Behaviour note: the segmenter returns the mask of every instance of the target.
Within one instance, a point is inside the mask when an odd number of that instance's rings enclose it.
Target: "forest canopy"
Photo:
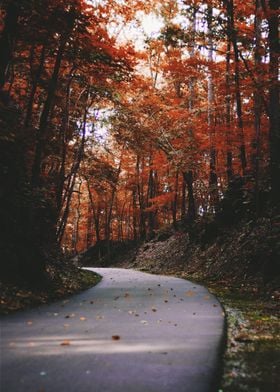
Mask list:
[[[249,209],[258,217],[268,202],[279,203],[280,175],[280,144],[278,72],[279,64],[278,20],[278,0],[257,0],[244,3],[238,0],[178,1],[105,0],[95,1],[71,0],[67,1],[53,0],[2,0],[0,6],[0,173],[1,179],[0,216],[3,233],[1,237],[1,270],[7,278],[16,272],[34,281],[44,273],[48,259],[57,257],[57,252],[80,252],[101,241],[136,241],[152,238],[161,226],[181,222],[187,227],[202,217],[217,215],[225,207],[228,193],[232,195],[229,219],[235,219],[240,211]],[[154,22],[153,28],[145,28],[149,19]]]

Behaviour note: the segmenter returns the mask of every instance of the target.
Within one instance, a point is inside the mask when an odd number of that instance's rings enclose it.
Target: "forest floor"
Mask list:
[[[185,232],[175,232],[169,229],[161,230],[152,241],[143,243],[138,249],[130,250],[121,256],[110,262],[104,258],[102,265],[108,265],[135,269],[151,273],[176,276],[200,283],[208,287],[211,292],[215,294],[223,305],[227,314],[228,330],[227,346],[225,351],[223,377],[219,392],[268,392],[277,390],[280,383],[280,309],[279,305],[280,297],[279,272],[277,268],[279,264],[279,226],[271,224],[270,220],[263,219],[258,222],[243,221],[227,229],[206,244],[194,243]],[[95,264],[100,266],[100,261]]]
[[[100,281],[101,277],[91,271],[82,270],[67,263],[63,268],[53,268],[49,272],[50,276],[49,283],[45,288],[33,290],[29,287],[23,284],[8,284],[0,281],[0,314],[8,314],[14,311],[20,310],[28,308],[62,299],[96,285]]]

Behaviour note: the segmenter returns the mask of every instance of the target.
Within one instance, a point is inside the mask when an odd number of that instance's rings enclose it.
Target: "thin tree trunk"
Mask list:
[[[44,145],[46,141],[46,134],[49,117],[51,110],[57,87],[60,67],[65,49],[68,37],[69,36],[62,38],[57,54],[55,63],[51,79],[49,83],[48,91],[47,96],[42,113],[40,119],[38,132],[37,137],[37,141],[35,150],[35,154],[32,172],[32,185],[35,187],[40,185],[41,165],[43,157]]]
[[[193,172],[191,171],[189,171],[184,173],[184,177],[186,182],[188,194],[187,193],[188,205],[187,217],[186,217],[188,222],[191,223],[195,220],[196,216],[196,209],[194,196],[193,183]]]
[[[96,207],[94,202],[90,188],[90,184],[88,179],[86,178],[87,187],[88,191],[91,208],[93,215],[95,227],[96,241],[97,242],[99,242],[101,240],[100,233],[100,224],[99,213],[100,212],[96,211]]]
[[[81,214],[80,210],[81,204],[81,190],[82,182],[80,179],[78,189],[78,202],[76,212],[77,210],[77,216],[75,228],[76,235],[75,236],[76,241],[75,242],[75,252],[78,253],[78,249],[77,247],[80,239],[79,234],[79,230]]]
[[[0,90],[2,90],[7,80],[8,72],[9,68],[13,55],[15,40],[17,32],[17,26],[19,15],[19,5],[16,1],[12,1],[8,3],[8,4],[5,10],[6,14],[4,22],[4,28],[1,34],[0,43]]]
[[[279,68],[279,37],[278,33],[279,29],[279,21],[278,17],[279,7],[279,0],[269,0],[268,18],[269,34],[268,32],[269,52],[269,71],[270,77],[269,100],[269,115],[270,127],[269,131],[270,135],[270,161],[271,183],[271,192],[272,198],[275,203],[279,203],[280,175],[280,112],[278,74]]]
[[[147,196],[147,200],[146,205],[152,208],[153,202],[149,201],[154,198],[157,194],[157,181],[156,179],[157,175],[156,170],[150,168],[149,175],[148,183]],[[156,211],[149,211],[148,216],[148,220],[149,236],[151,239],[154,235],[154,231],[156,227]],[[150,160],[149,165],[151,168],[152,164],[152,155],[150,155]]]
[[[231,104],[230,81],[230,60],[231,42],[229,38],[228,36],[227,46],[226,61],[226,142],[227,146],[226,161],[226,168],[228,184],[232,180],[233,174],[233,168],[232,164],[233,158],[231,147]],[[228,24],[229,22],[229,17],[228,19]]]
[[[30,124],[32,119],[33,107],[35,97],[39,81],[44,68],[46,50],[46,46],[44,45],[43,45],[40,56],[39,65],[36,72],[35,73],[32,82],[32,86],[28,101],[26,114],[24,124],[27,128]]]
[[[88,102],[89,92],[87,92],[86,105],[84,112],[83,122],[82,129],[82,136],[81,143],[78,150],[76,158],[71,170],[71,176],[70,174],[68,185],[64,196],[63,205],[65,202],[65,206],[60,220],[58,225],[57,234],[57,239],[59,243],[61,243],[64,233],[69,213],[71,200],[74,188],[76,181],[76,177],[83,157],[84,151],[85,140],[86,132],[86,128],[87,116],[89,107],[88,106]]]
[[[59,217],[63,204],[63,194],[65,182],[65,169],[67,153],[67,145],[68,139],[67,135],[68,131],[69,115],[70,99],[71,85],[73,78],[72,72],[75,70],[72,67],[68,81],[66,90],[65,105],[65,109],[62,118],[62,122],[60,132],[61,156],[61,160],[56,189],[56,197],[57,213]]]
[[[138,199],[140,211],[140,218],[139,227],[140,237],[142,240],[146,238],[146,231],[145,212],[144,213],[145,206],[143,190],[143,183],[140,174],[140,157],[137,153],[136,169],[137,179],[137,187]],[[144,161],[142,158],[142,171],[144,167]]]
[[[256,216],[258,216],[260,207],[259,202],[259,174],[260,164],[261,142],[261,137],[260,133],[261,127],[261,111],[262,103],[260,91],[259,89],[255,87],[254,96],[254,116],[255,138],[254,144],[255,150],[253,166],[254,167],[255,185],[255,202]],[[260,1],[256,0],[255,23],[255,51],[254,55],[255,61],[255,73],[257,80],[257,87],[259,84],[259,76],[261,61],[260,49],[261,33],[261,20],[259,15],[261,8]]]
[[[90,200],[88,200],[88,204],[87,219],[87,232],[86,243],[87,249],[92,245],[93,241],[93,222],[92,209]]]
[[[215,145],[215,134],[214,111],[214,89],[212,72],[210,67],[208,78],[208,123],[210,142],[210,164],[209,183],[210,205],[214,212],[219,200],[218,193],[217,168],[216,157],[217,153]],[[211,68],[213,61],[213,41],[212,24],[213,12],[212,5],[208,5],[207,15],[208,39],[208,47],[209,45],[208,54],[208,59]]]
[[[175,183],[174,196],[174,200],[172,204],[172,210],[173,226],[176,230],[177,224],[177,215],[178,197],[179,179],[179,171],[178,169],[176,170]]]
[[[133,233],[133,240],[136,241],[137,241],[137,205],[137,189],[135,188],[133,188],[132,195],[132,207],[133,205],[132,211],[133,217],[132,215]]]
[[[184,220],[186,215],[186,183],[185,178],[183,173],[182,186],[182,192],[181,209],[181,220]]]
[[[236,98],[237,122],[239,133],[239,144],[240,158],[242,173],[244,175],[246,170],[247,164],[245,142],[244,136],[243,115],[242,104],[240,82],[239,55],[237,41],[237,37],[235,25],[234,14],[234,7],[233,0],[225,0],[229,21],[228,28],[228,35],[232,43],[234,52],[234,66],[235,94]]]

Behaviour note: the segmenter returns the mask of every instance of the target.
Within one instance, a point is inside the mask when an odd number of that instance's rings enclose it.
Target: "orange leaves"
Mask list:
[[[71,344],[72,343],[68,340],[64,340],[59,344],[62,346],[70,346]]]

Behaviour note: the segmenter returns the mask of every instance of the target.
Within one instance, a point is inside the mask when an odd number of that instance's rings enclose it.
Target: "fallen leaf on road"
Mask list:
[[[155,312],[158,310],[156,308],[152,308],[152,311]]]
[[[195,293],[191,290],[187,290],[189,291],[186,291],[185,295],[189,297],[191,297],[195,295]]]
[[[32,325],[34,323],[31,321],[27,321],[27,325]]]
[[[63,346],[69,346],[71,344],[69,340],[65,340],[61,342],[60,345]]]
[[[145,325],[147,325],[149,323],[145,320],[141,320],[140,322]]]
[[[86,317],[80,317],[81,322],[82,321],[85,321],[86,319]]]
[[[203,297],[203,299],[208,300],[210,299],[210,296],[206,295]]]
[[[113,335],[112,338],[112,340],[120,340],[120,336],[118,335]]]
[[[73,313],[71,314],[69,314],[64,317],[66,318],[71,318],[75,317],[75,314]]]

